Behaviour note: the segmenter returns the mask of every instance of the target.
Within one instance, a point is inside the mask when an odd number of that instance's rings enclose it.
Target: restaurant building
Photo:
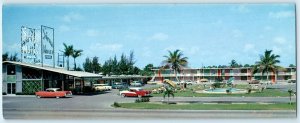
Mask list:
[[[2,87],[2,92],[8,94],[33,94],[38,91],[47,89],[48,88],[59,88],[63,90],[75,90],[79,92],[83,92],[85,87],[91,87],[95,84],[99,84],[99,83],[111,85],[115,82],[123,82],[128,84],[134,80],[138,80],[140,81],[144,79],[149,77],[145,76],[133,75],[106,76],[101,75],[87,72],[79,71],[70,71],[63,68],[52,67],[48,66],[43,66],[36,64],[31,64],[19,62],[9,61],[4,61],[2,65],[2,76],[3,80]]]

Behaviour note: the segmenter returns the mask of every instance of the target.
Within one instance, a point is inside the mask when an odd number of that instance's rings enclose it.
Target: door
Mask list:
[[[16,92],[16,83],[7,83],[7,94],[15,94]]]

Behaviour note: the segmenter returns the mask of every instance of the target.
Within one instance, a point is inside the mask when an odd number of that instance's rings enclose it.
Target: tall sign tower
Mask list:
[[[39,64],[42,66],[46,65],[55,67],[54,45],[54,28],[49,27],[41,25],[41,29],[36,29],[23,26],[21,28],[21,62],[33,64]]]
[[[42,57],[41,61],[42,63],[42,67],[45,64],[51,65],[52,63],[53,67],[55,67],[55,63],[54,50],[54,28],[49,27],[41,25],[41,53]]]

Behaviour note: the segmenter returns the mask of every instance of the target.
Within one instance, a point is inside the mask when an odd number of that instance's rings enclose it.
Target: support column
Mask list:
[[[64,91],[64,83],[66,79],[66,76],[65,78],[66,75],[63,75],[62,84],[62,91]]]
[[[74,76],[73,79],[74,77],[73,82],[73,87],[75,90],[76,85],[75,87],[75,82],[76,80]]]

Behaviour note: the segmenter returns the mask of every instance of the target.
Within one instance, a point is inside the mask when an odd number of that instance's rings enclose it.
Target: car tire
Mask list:
[[[120,96],[125,98],[127,96],[124,94],[120,94],[122,95]]]
[[[41,98],[41,96],[37,95],[36,96],[37,98]]]

